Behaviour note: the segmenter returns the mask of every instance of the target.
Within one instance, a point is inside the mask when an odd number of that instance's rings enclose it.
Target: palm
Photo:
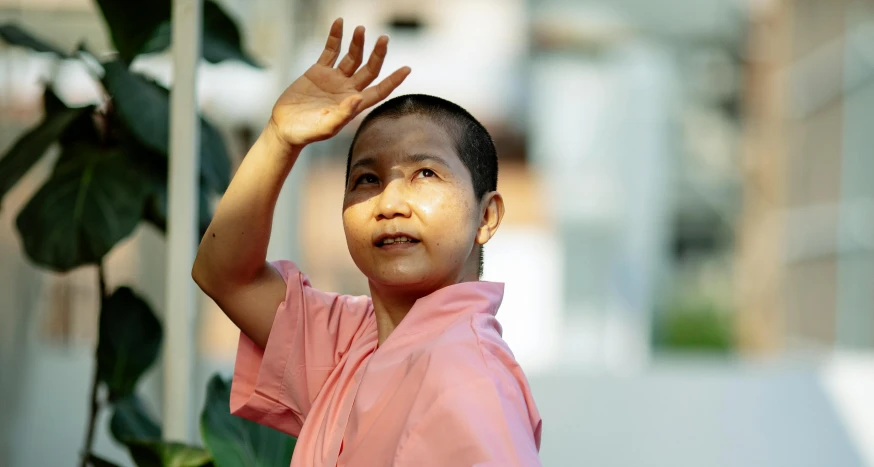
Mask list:
[[[375,86],[369,86],[379,74],[386,52],[388,39],[384,36],[379,38],[372,54],[366,64],[361,68],[364,40],[364,31],[362,27],[356,28],[348,53],[335,69],[334,64],[338,58],[342,31],[342,20],[336,20],[333,25],[324,51],[318,61],[284,91],[273,108],[272,121],[281,135],[289,144],[301,146],[311,142],[327,139],[334,135],[361,111],[383,100],[402,83],[410,71],[408,67],[401,68]]]

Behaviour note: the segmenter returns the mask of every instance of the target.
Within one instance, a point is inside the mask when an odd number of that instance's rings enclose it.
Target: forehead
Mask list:
[[[414,114],[395,118],[380,118],[372,123],[360,133],[352,150],[351,163],[365,157],[373,157],[378,158],[388,156],[416,154],[431,154],[448,158],[457,158],[454,141],[445,128],[429,117]]]

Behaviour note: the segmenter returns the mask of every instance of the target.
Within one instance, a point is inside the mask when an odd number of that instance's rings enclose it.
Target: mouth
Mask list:
[[[374,242],[374,246],[381,248],[393,248],[411,246],[420,243],[419,239],[409,234],[403,233],[395,233],[393,234],[381,234]]]

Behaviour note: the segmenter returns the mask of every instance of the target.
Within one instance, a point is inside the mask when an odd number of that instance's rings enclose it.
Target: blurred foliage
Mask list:
[[[204,59],[212,63],[217,63],[227,60],[237,60],[254,67],[260,67],[259,63],[250,56],[242,51],[240,32],[236,25],[222,9],[219,5],[213,2],[205,2],[203,9],[203,21],[202,54]],[[172,25],[170,21],[162,21],[143,46],[141,53],[149,53],[160,52],[168,48],[171,43]]]
[[[109,400],[115,401],[133,394],[137,383],[146,370],[154,364],[159,354],[163,333],[160,323],[144,299],[137,297],[129,287],[120,287],[103,301],[99,317],[99,341],[97,349],[97,377],[109,390]]]
[[[163,466],[182,467],[202,467],[214,465],[211,454],[203,448],[186,445],[178,442],[129,440],[126,444],[138,467],[159,467]]]
[[[655,345],[659,350],[682,351],[695,351],[713,353],[732,353],[735,349],[735,339],[733,325],[728,312],[716,304],[714,300],[700,299],[693,300],[687,299],[675,303],[656,315],[655,332]]]
[[[67,54],[60,49],[53,46],[41,39],[22,29],[13,23],[0,26],[0,37],[6,42],[10,44],[28,48],[36,52],[45,53],[51,53],[63,58],[70,58]]]
[[[161,441],[161,427],[148,411],[144,403],[136,394],[132,394],[116,403],[110,424],[110,430],[113,437],[127,446],[138,466],[161,465],[193,466],[212,465],[219,467],[249,466],[256,467],[284,466],[289,464],[296,440],[280,432],[230,414],[229,407],[231,382],[215,374],[208,384],[204,407],[201,412],[200,429],[206,449],[188,449],[184,446]],[[156,463],[159,458],[171,463]],[[209,453],[207,457],[202,456],[204,452]]]
[[[122,443],[126,440],[132,440],[153,441],[161,439],[162,429],[154,417],[150,414],[141,398],[134,393],[116,401],[113,407],[113,413],[110,422],[110,432],[115,439]]]
[[[151,79],[128,68],[138,55],[163,51],[171,45],[171,0],[150,1],[148,7],[122,0],[97,0],[118,56],[101,61],[83,45],[67,49],[53,44],[13,24],[0,25],[0,36],[6,43],[54,56],[56,60],[82,60],[108,99],[88,106],[70,108],[54,93],[52,81],[45,84],[42,121],[24,133],[0,159],[0,210],[3,196],[56,144],[61,152],[50,175],[17,215],[16,223],[26,255],[37,265],[62,273],[83,266],[99,266],[98,285],[101,293],[98,341],[89,423],[80,465],[111,466],[115,464],[91,452],[97,412],[108,405],[113,411],[109,429],[116,440],[126,446],[137,466],[288,465],[295,442],[292,437],[229,415],[229,383],[216,376],[210,383],[201,423],[206,448],[162,441],[160,424],[149,413],[136,392],[138,382],[158,358],[163,335],[161,324],[149,304],[128,286],[106,291],[102,263],[106,255],[144,221],[165,232],[167,221],[167,182],[169,135],[169,91]],[[211,218],[210,199],[224,192],[230,180],[230,161],[221,133],[202,116],[200,120],[201,145],[200,162],[199,226],[203,233]],[[243,50],[239,28],[217,3],[206,0],[203,13],[203,57],[210,62],[237,60],[257,67],[257,62]],[[101,387],[109,397],[100,399]]]
[[[295,441],[288,443],[286,435],[266,427],[230,414],[228,404],[231,388],[230,382],[214,375],[208,385],[206,402],[201,417],[201,434],[206,446],[214,456],[216,467],[227,467],[244,466],[261,467],[284,466],[290,464]]]

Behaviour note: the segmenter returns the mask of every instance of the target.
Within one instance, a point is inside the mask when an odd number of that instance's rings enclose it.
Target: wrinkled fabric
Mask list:
[[[274,262],[287,284],[286,298],[278,308],[265,350],[260,348],[241,332],[233,380],[230,406],[233,414],[299,437],[290,466],[417,466],[539,466],[541,421],[526,378],[503,339],[495,315],[503,296],[503,283],[469,282],[446,287],[418,300],[407,315],[381,346],[377,345],[377,328],[371,299],[317,291],[291,261]]]

